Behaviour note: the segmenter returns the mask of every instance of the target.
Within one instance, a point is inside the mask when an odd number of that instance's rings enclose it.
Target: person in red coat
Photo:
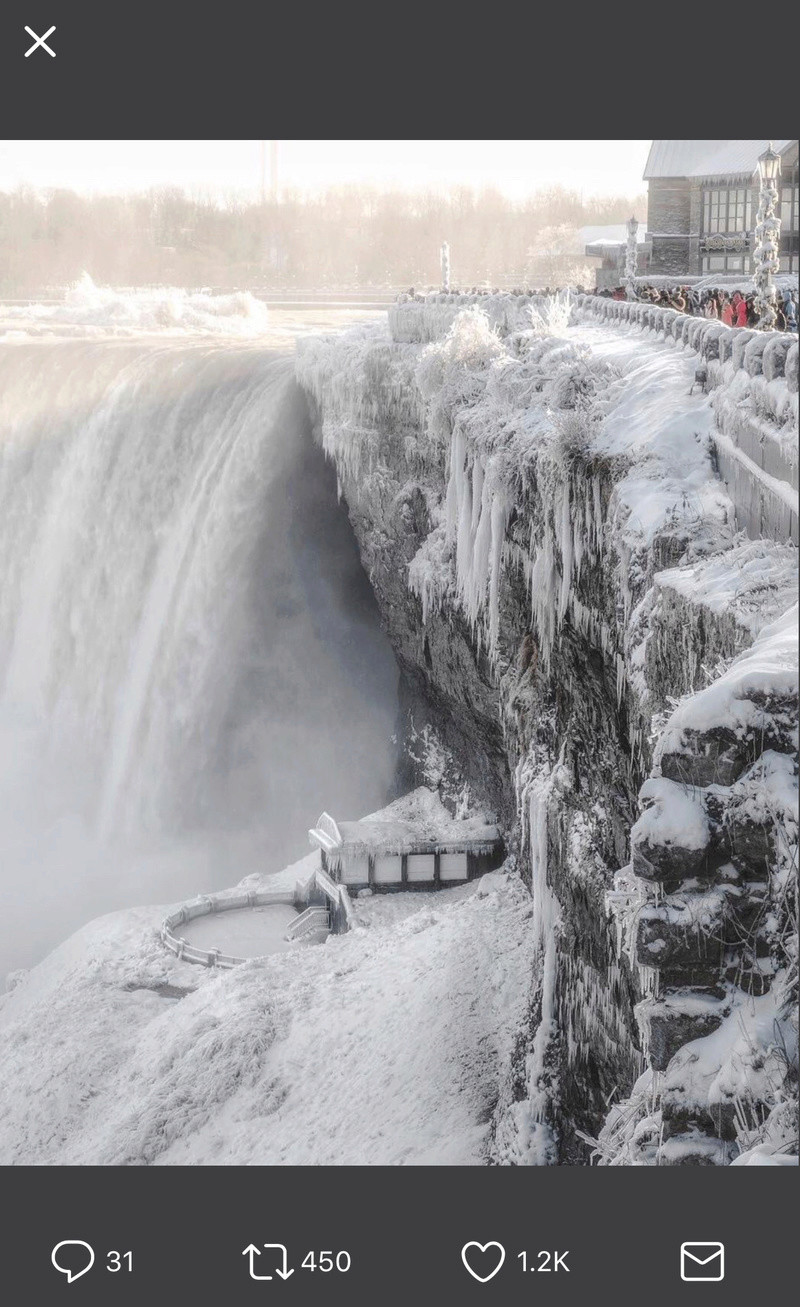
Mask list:
[[[736,318],[735,325],[738,327],[743,327],[747,326],[747,303],[744,297],[740,296],[736,310]]]

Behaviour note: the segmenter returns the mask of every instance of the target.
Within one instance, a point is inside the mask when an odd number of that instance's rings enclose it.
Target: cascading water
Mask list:
[[[0,340],[0,749],[0,971],[27,964],[89,917],[111,908],[178,897],[235,882],[250,871],[275,869],[306,852],[305,831],[325,805],[351,817],[383,804],[394,777],[398,674],[343,511],[337,506],[335,476],[311,440],[304,402],[293,382],[291,358],[254,343],[140,339],[119,340]]]

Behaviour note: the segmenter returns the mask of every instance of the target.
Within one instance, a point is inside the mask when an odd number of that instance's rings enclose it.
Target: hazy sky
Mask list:
[[[588,195],[633,194],[643,191],[642,176],[650,141],[330,141],[306,140],[279,142],[280,185],[312,190],[338,183],[400,184],[406,187],[441,187],[460,183],[478,187],[491,184],[516,199],[551,185],[562,185]],[[222,192],[234,190],[258,194],[261,171],[261,142],[257,141],[8,141],[0,143],[0,189],[12,189],[19,185],[113,192],[165,185]]]

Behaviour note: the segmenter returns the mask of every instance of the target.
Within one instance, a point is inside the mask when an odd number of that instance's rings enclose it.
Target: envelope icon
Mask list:
[[[724,1245],[720,1242],[689,1242],[681,1244],[681,1280],[692,1282],[697,1281],[720,1282],[724,1277]]]

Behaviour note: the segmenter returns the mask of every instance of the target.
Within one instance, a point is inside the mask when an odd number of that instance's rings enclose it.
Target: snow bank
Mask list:
[[[530,894],[517,878],[495,873],[455,890],[407,896],[400,913],[393,895],[358,903],[355,929],[320,946],[215,973],[180,962],[164,951],[156,935],[163,908],[118,914],[91,924],[23,978],[0,1002],[0,1050],[6,1072],[0,1087],[0,1159],[7,1164],[185,1165],[478,1164],[510,1160],[493,1145],[493,1114],[502,1087],[510,1079],[518,1032],[525,1022],[532,953]],[[315,854],[268,882],[279,887],[318,860]],[[327,1105],[325,1129],[319,1127],[320,1101]]]
[[[708,845],[710,830],[700,791],[664,778],[649,778],[640,789],[640,799],[647,807],[631,829],[631,841],[635,844],[645,841],[651,845],[676,846],[690,850],[704,849]]]
[[[729,615],[754,637],[764,625],[784,614],[791,605],[797,593],[798,567],[798,551],[794,546],[765,540],[739,542],[721,554],[657,573],[653,580],[657,590],[671,590],[693,604],[702,605],[717,617]]]

